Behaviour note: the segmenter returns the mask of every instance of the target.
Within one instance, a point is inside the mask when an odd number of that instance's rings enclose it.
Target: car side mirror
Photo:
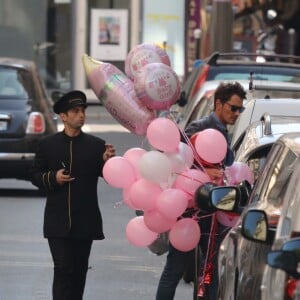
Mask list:
[[[242,220],[241,234],[248,240],[267,244],[271,245],[273,241],[274,237],[274,235],[269,229],[268,221],[266,213],[262,210],[253,210],[255,209],[247,211]]]
[[[223,186],[219,187],[211,183],[207,183],[200,186],[196,191],[194,197],[194,201],[200,209],[209,212],[214,212],[218,210],[230,212],[235,212],[237,204],[238,204],[240,195],[239,189],[235,186]]]

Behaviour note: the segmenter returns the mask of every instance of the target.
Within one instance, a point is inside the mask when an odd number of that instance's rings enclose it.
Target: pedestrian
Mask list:
[[[221,132],[227,140],[227,152],[223,162],[224,166],[228,166],[232,164],[234,160],[234,156],[232,151],[229,146],[229,140],[228,136],[227,125],[234,125],[240,113],[244,110],[243,101],[246,97],[246,92],[238,82],[233,83],[221,83],[217,88],[214,95],[214,111],[208,116],[190,123],[185,130],[185,134],[189,137],[196,133],[209,128],[215,129]],[[177,286],[191,260],[195,259],[195,250],[184,252],[178,250],[170,244],[166,263],[160,279],[156,295],[156,300],[170,300],[174,299]],[[226,233],[226,228],[219,224],[215,235],[213,265],[213,271],[210,285],[208,287],[209,299],[213,300],[217,298],[217,285],[218,281],[217,266],[217,254],[219,246]],[[203,256],[202,261],[208,252],[209,233],[211,228],[212,218],[207,213],[205,218],[200,215],[199,222],[201,232],[201,236],[199,244]],[[223,178],[224,172],[224,168],[206,164],[205,170],[213,182],[218,181]],[[191,217],[190,211],[187,215],[183,215],[183,217]]]
[[[32,169],[32,183],[46,193],[46,200],[43,229],[44,237],[47,238],[54,265],[54,274],[52,290],[54,300],[81,300],[83,296],[90,253],[93,240],[100,240],[104,239],[101,213],[98,204],[97,189],[98,177],[102,175],[102,170],[105,162],[115,155],[115,148],[100,138],[87,134],[82,131],[86,116],[85,112],[87,105],[86,96],[83,92],[74,90],[67,93],[54,104],[54,112],[59,115],[64,126],[62,131],[45,138],[39,143]]]

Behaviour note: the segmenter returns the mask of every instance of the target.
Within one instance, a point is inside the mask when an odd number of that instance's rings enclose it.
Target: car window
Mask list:
[[[281,212],[281,208],[286,190],[298,156],[287,147],[275,145],[275,153],[272,150],[268,156],[266,164],[264,169],[259,179],[259,180],[264,182],[262,184],[258,183],[259,187],[255,192],[255,200],[259,201],[257,207],[259,209],[265,210],[268,216],[268,220],[270,224],[277,225],[279,217]],[[254,201],[253,197],[250,201]]]
[[[213,97],[213,95],[209,97],[206,96],[206,95],[202,97],[202,98],[197,104],[194,108],[192,113],[187,123],[188,124],[193,121],[200,119],[205,116],[206,116],[211,112],[213,111],[214,102]]]
[[[33,89],[32,88],[32,80],[30,74],[25,70],[18,69],[12,68],[0,67],[0,98],[11,99],[9,98],[18,99],[27,99],[32,98]]]
[[[271,147],[269,144],[267,147],[263,147],[256,150],[250,155],[246,162],[252,171],[254,175],[254,181],[255,183],[257,179],[260,173],[261,173],[266,162],[267,157]]]

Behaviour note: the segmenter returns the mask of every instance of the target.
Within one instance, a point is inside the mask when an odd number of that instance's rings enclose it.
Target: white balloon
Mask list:
[[[171,163],[167,156],[165,154],[155,150],[151,151],[149,151],[142,156],[139,162],[139,167],[140,173],[142,177],[148,180],[156,183],[160,183],[167,182],[172,171]]]

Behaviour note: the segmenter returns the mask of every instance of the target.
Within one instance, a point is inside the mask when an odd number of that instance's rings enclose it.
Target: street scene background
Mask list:
[[[9,180],[1,179],[0,184],[0,300],[50,300],[53,269],[52,262],[47,242],[42,236],[43,217],[45,198],[39,195],[36,188],[30,183],[25,181]],[[94,241],[90,258],[90,268],[88,273],[84,299],[89,300],[132,300],[136,299],[151,300],[155,299],[156,288],[166,259],[166,254],[158,257],[146,248],[139,248],[132,245],[127,241],[125,231],[127,223],[135,216],[135,212],[122,203],[122,190],[108,186],[101,177],[98,187],[99,202],[104,222],[105,241]],[[145,143],[145,137],[137,136],[127,131],[113,119],[103,106],[96,105],[87,108],[87,119],[85,131],[103,138],[109,143],[114,144],[118,155],[123,155],[125,151],[133,147],[143,147]],[[182,280],[178,286],[175,299],[192,299],[193,287]]]

